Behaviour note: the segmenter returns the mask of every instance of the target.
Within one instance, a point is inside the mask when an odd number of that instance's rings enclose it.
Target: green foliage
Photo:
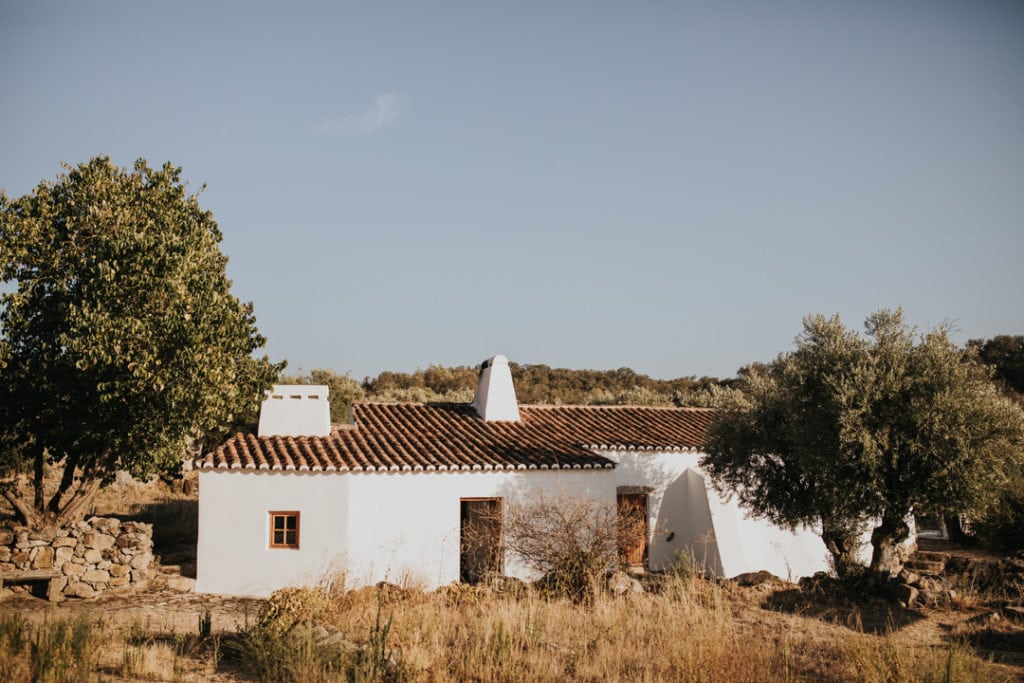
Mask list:
[[[178,169],[168,164],[155,170],[139,159],[131,171],[114,166],[106,157],[98,157],[38,186],[31,194],[12,200],[0,194],[0,280],[16,287],[2,296],[0,315],[0,474],[9,482],[18,472],[35,472],[33,509],[40,515],[46,506],[40,491],[44,453],[90,483],[122,468],[141,478],[180,461],[186,447],[204,433],[220,430],[244,410],[252,410],[281,367],[250,355],[266,342],[256,329],[251,304],[243,304],[231,294],[226,272],[227,257],[218,248],[222,236],[211,214],[201,209],[196,195],[187,195]],[[53,499],[49,513],[71,513],[70,480]]]
[[[741,386],[737,380],[720,380],[707,377],[699,379],[686,377],[670,380],[653,379],[627,368],[607,371],[554,368],[541,364],[525,364],[509,363],[520,404],[641,405],[707,406],[710,400],[706,395],[720,390],[729,396],[733,395],[732,385]],[[432,365],[426,369],[408,373],[385,371],[373,378],[366,378],[362,384],[366,400],[381,401],[448,402],[471,402],[477,386],[479,368],[466,366],[448,367]]]
[[[893,548],[908,533],[904,521],[913,511],[954,513],[982,510],[996,498],[1024,457],[1024,412],[994,388],[988,370],[955,347],[941,327],[918,338],[902,319],[902,312],[881,311],[867,318],[865,338],[845,329],[838,318],[808,317],[794,350],[748,376],[751,409],[725,411],[712,427],[703,464],[721,491],[733,493],[754,512],[777,523],[822,525],[823,537],[841,567],[852,559],[850,543],[860,526],[874,519],[872,571],[891,571],[894,566]]]

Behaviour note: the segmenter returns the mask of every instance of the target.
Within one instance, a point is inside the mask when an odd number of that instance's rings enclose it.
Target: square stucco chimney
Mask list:
[[[331,430],[330,411],[328,400],[329,388],[324,385],[275,385],[267,393],[261,406],[258,432],[258,436],[328,436]]]
[[[506,357],[500,354],[482,362],[480,370],[477,389],[473,405],[478,415],[486,421],[521,421],[509,364]]]

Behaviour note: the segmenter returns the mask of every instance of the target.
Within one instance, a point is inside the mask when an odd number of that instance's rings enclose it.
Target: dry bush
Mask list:
[[[620,549],[641,534],[646,533],[645,521],[638,510],[618,510],[614,503],[570,494],[551,496],[538,492],[521,500],[494,507],[490,513],[483,513],[482,523],[476,528],[471,526],[463,532],[467,545],[483,547],[491,541],[491,528],[501,527],[501,548],[493,551],[515,556],[542,577],[537,585],[540,589],[577,600],[591,600],[603,582],[606,573],[618,565]]]

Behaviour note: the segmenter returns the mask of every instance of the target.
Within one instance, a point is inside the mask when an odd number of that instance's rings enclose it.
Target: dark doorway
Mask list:
[[[620,531],[620,560],[625,568],[638,569],[646,569],[648,542],[648,496],[644,493],[621,493],[616,496]]]
[[[501,573],[503,569],[501,547],[502,517],[500,498],[484,498],[480,499],[464,499],[460,500],[461,512],[460,537],[460,580],[467,583],[477,583],[489,573]]]

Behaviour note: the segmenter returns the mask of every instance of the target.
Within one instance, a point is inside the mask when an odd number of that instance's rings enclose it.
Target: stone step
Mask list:
[[[919,559],[915,557],[907,561],[904,566],[908,569],[915,572],[925,574],[940,574],[944,573],[946,565],[946,560],[931,560]]]

